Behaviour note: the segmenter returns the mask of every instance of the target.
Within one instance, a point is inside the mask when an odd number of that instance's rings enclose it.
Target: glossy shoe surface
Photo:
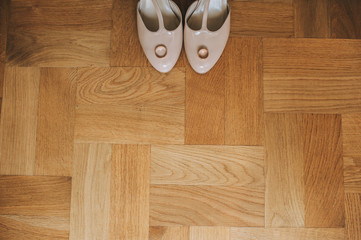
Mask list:
[[[153,67],[160,72],[165,73],[170,71],[176,63],[179,57],[182,48],[183,40],[182,17],[181,11],[173,1],[169,0],[142,0],[138,2],[137,9],[137,25],[139,41],[147,58]]]
[[[198,73],[203,74],[209,71],[216,63],[222,54],[228,40],[230,29],[230,10],[226,0],[201,0],[195,2],[188,8],[185,19],[184,42],[186,55],[191,66]]]

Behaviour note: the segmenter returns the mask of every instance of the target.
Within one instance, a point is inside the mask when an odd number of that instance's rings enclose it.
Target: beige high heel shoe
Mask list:
[[[160,72],[168,72],[173,68],[179,57],[182,47],[183,39],[182,16],[181,12],[177,5],[172,0],[139,0],[137,7],[137,23],[138,35],[140,43],[146,56],[153,67]]]
[[[216,63],[222,54],[228,40],[230,29],[230,9],[227,0],[200,0],[195,2],[188,8],[185,19],[184,42],[186,55],[191,66],[196,72],[202,74],[208,72]]]

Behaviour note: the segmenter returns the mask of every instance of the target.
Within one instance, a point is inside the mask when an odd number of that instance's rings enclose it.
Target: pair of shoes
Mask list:
[[[216,63],[222,54],[228,39],[230,28],[230,9],[227,0],[199,0],[192,3],[186,12],[184,32],[184,42],[186,55],[191,66],[198,73],[202,74],[208,72]],[[183,38],[182,15],[180,10],[176,4],[170,0],[139,0],[137,8],[137,22],[138,34],[141,45],[146,56],[154,68],[163,73],[168,72],[173,68],[179,57],[182,48]]]

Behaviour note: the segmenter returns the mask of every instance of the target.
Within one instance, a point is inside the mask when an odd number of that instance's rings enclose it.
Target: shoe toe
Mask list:
[[[162,73],[166,73],[170,71],[174,66],[176,62],[176,59],[175,61],[173,60],[172,62],[172,60],[160,62],[156,60],[152,61],[150,61],[151,65],[158,71]]]
[[[203,57],[199,52],[202,48],[203,47],[199,47],[200,49],[198,49],[196,44],[191,46],[187,45],[186,52],[188,60],[193,70],[200,74],[203,74],[207,72],[215,65],[222,53],[222,51],[211,51],[214,49],[210,49],[206,51],[208,52],[208,57]],[[206,48],[204,46],[203,49]],[[208,44],[203,44],[206,45]]]
[[[155,40],[153,43],[146,44],[150,46],[146,47],[143,43],[143,48],[146,55],[149,61],[154,68],[160,72],[164,73],[168,72],[173,68],[177,61],[179,57],[181,51],[182,45],[182,33],[175,33],[171,34],[167,34],[157,41],[162,43],[158,45]],[[162,49],[161,54],[157,51],[160,45]]]
[[[181,21],[179,25],[174,31],[169,31],[164,28],[162,28],[155,32],[149,31],[145,26],[139,14],[139,11],[137,11],[137,25],[139,41],[148,60],[155,69],[160,72],[164,73],[168,72],[173,68],[177,61],[179,57],[182,48],[183,40],[183,31],[182,25]]]
[[[194,30],[190,28],[186,22],[184,30],[184,42],[186,55],[190,64],[194,71],[198,73],[203,74],[207,72],[212,69],[217,62],[221,56],[226,45],[229,36],[230,28],[230,11],[227,18],[221,28],[216,31],[210,31],[205,28],[198,30]],[[195,8],[196,4],[193,4],[187,12],[185,19],[188,19],[189,15]]]

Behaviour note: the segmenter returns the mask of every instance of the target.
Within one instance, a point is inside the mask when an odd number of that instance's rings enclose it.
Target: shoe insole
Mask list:
[[[153,3],[153,0],[140,0],[140,7],[139,11],[144,23],[146,26],[148,30],[153,31],[153,32],[158,31],[159,27],[158,15],[157,14],[156,8],[159,7],[163,19],[164,25],[165,28],[170,31],[174,30],[179,26],[180,22],[180,20],[173,10],[171,4],[169,0],[155,0],[155,3]],[[153,5],[155,4],[159,5],[157,6]]]
[[[199,0],[199,1],[196,8],[192,14],[187,21],[188,21],[188,25],[191,29],[196,30],[200,30],[202,26],[203,15],[207,4],[207,1],[209,1],[207,21],[206,25],[208,30],[212,31],[216,31],[221,28],[226,19],[228,15],[228,13],[227,0]]]

